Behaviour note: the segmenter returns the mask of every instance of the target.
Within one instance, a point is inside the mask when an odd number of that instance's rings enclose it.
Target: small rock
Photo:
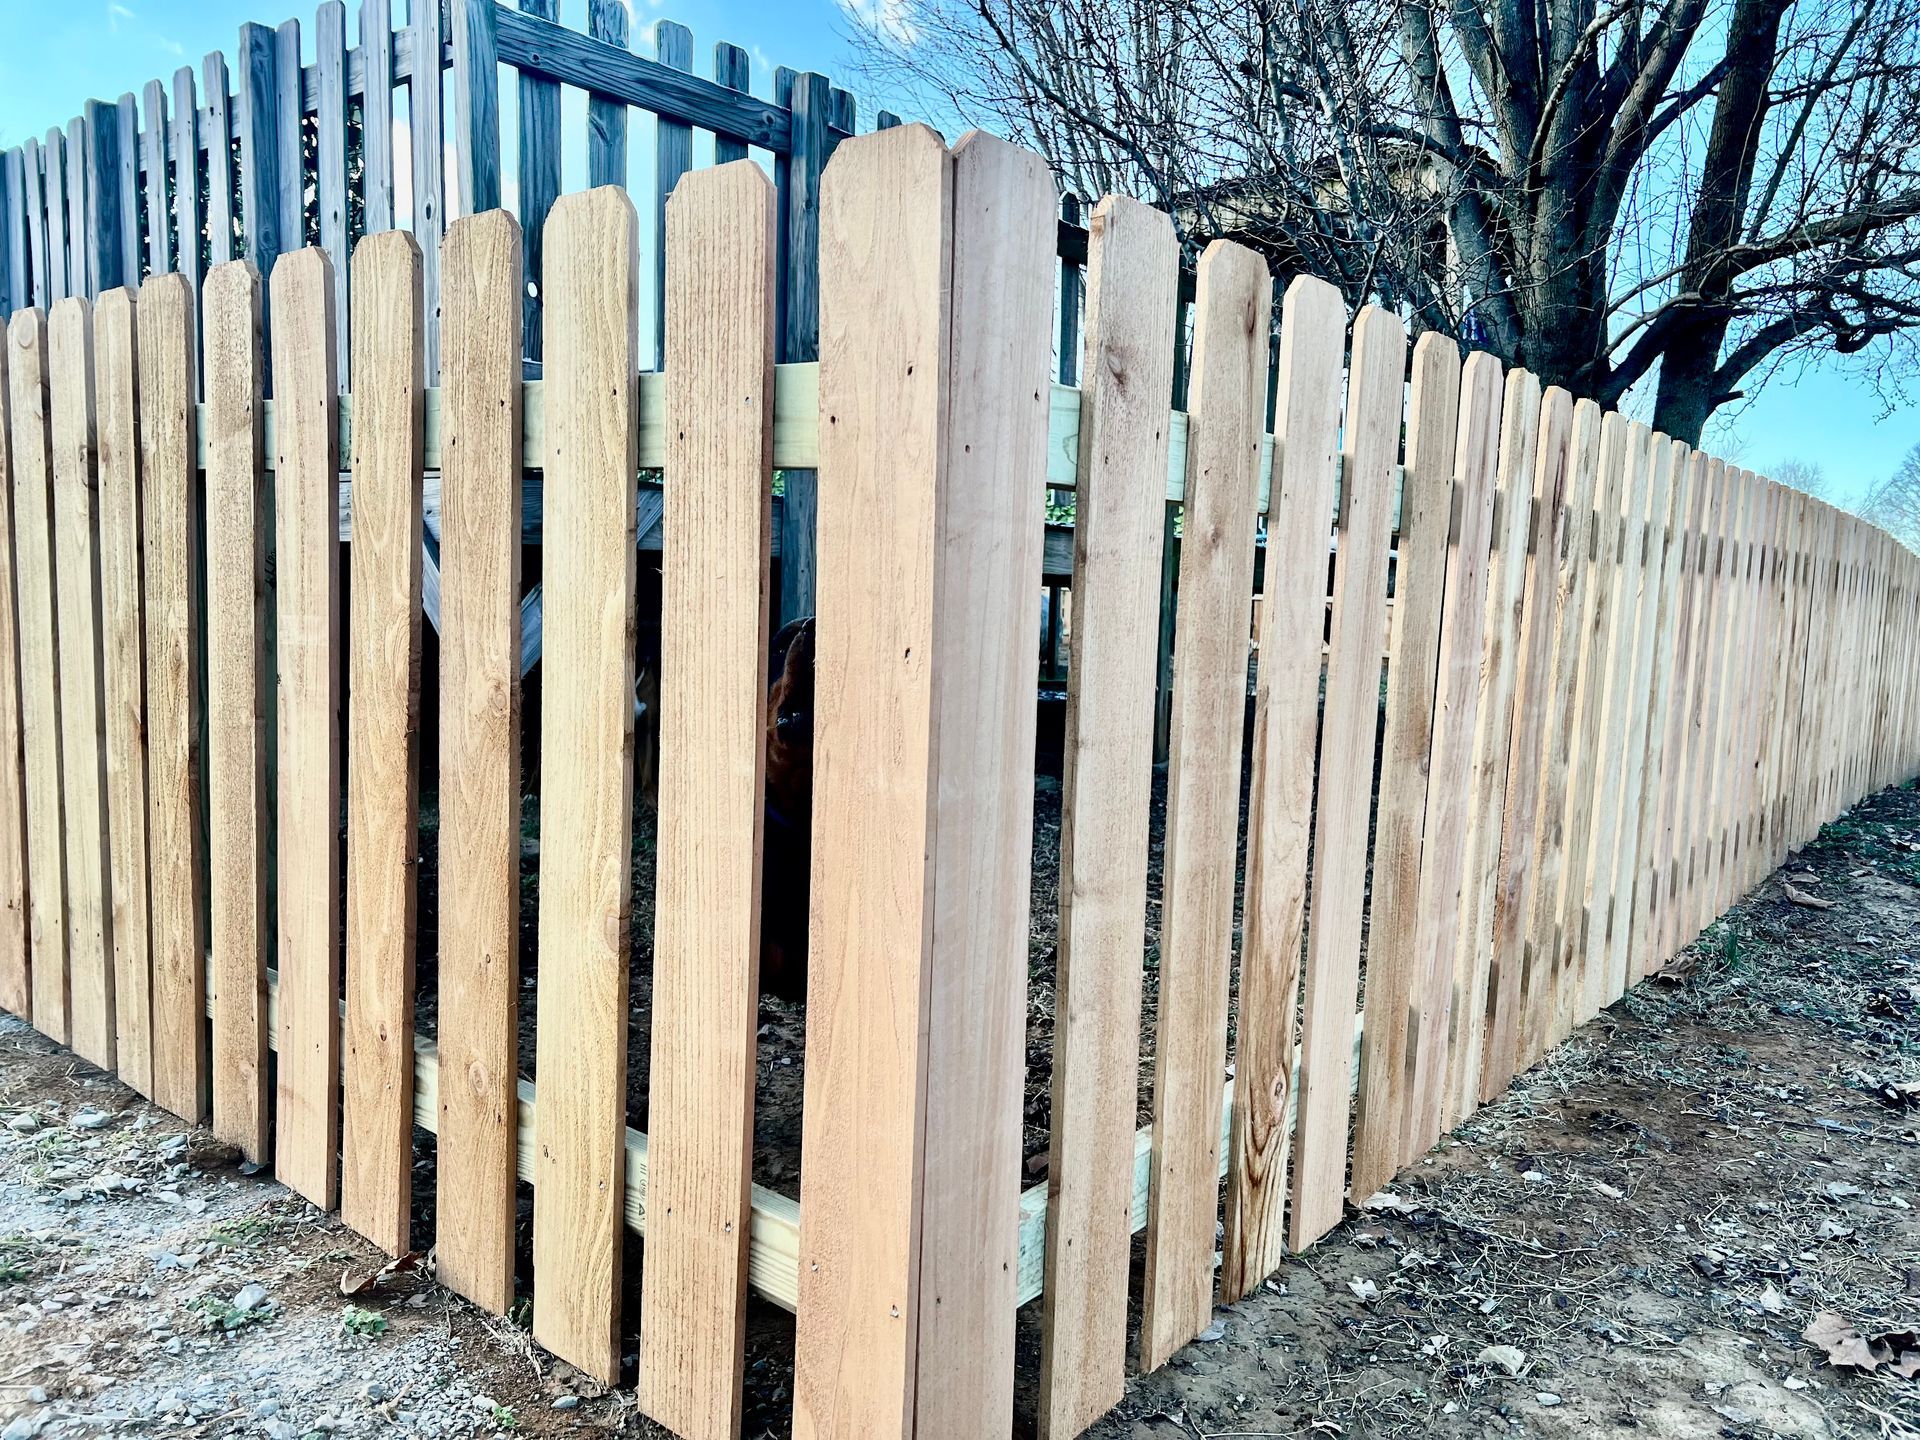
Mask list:
[[[42,1120],[33,1111],[23,1111],[9,1118],[7,1126],[10,1131],[21,1135],[33,1134],[42,1128]]]
[[[235,1294],[231,1302],[234,1308],[243,1313],[249,1313],[257,1309],[267,1301],[268,1293],[264,1285],[254,1282],[245,1286]]]
[[[0,1432],[0,1440],[31,1440],[40,1434],[48,1419],[48,1412],[43,1410],[32,1416],[22,1415],[15,1418],[7,1424],[4,1430]]]
[[[1558,1393],[1542,1391],[1535,1394],[1536,1402],[1543,1407],[1556,1407],[1562,1404],[1562,1398]]]
[[[1206,1327],[1196,1338],[1201,1343],[1215,1343],[1223,1339],[1226,1333],[1224,1323],[1216,1319]]]
[[[580,1397],[573,1394],[564,1394],[553,1399],[551,1408],[558,1410],[572,1410],[578,1408],[580,1401]]]
[[[94,1107],[89,1106],[83,1108],[69,1120],[69,1128],[85,1131],[96,1131],[104,1128],[111,1123],[113,1116]]]

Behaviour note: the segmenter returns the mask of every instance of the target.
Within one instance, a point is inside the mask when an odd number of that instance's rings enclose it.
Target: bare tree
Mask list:
[[[1816,498],[1827,499],[1830,489],[1823,466],[1797,457],[1781,462],[1768,473],[1770,479]]]
[[[1866,520],[1886,530],[1909,549],[1920,551],[1920,445],[1915,445],[1903,458],[1890,477],[1871,492],[1860,513]]]
[[[1420,325],[1483,344],[1549,380],[1613,404],[1643,380],[1656,386],[1655,424],[1692,443],[1715,408],[1750,391],[1782,364],[1818,351],[1858,355],[1884,396],[1898,395],[1920,331],[1920,0],[1032,0],[844,0],[864,37],[870,72],[974,123],[996,123],[1047,155],[1065,184],[1084,195],[1126,190],[1168,208],[1190,247],[1227,234],[1262,247],[1280,269],[1304,269],[1336,281],[1350,298],[1402,306]]]

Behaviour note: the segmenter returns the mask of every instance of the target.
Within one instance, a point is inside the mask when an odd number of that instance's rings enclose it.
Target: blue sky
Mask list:
[[[310,8],[287,0],[84,0],[50,5],[41,0],[0,0],[0,147],[9,146],[76,115],[87,98],[111,99],[198,60],[214,48],[231,53],[239,25],[248,20],[276,23],[295,13],[307,20]],[[1835,500],[1855,501],[1920,440],[1920,410],[1904,407],[1885,419],[1872,386],[1855,370],[1829,364],[1788,370],[1776,377],[1756,401],[1721,412],[1710,428],[1708,442],[1717,452],[1763,473],[1790,459],[1822,464]],[[694,31],[696,68],[709,71],[713,41],[725,39],[747,48],[754,58],[753,89],[768,95],[774,64],[846,77],[853,71],[850,21],[836,0],[634,0],[635,49],[650,51],[653,20],[675,18]],[[587,0],[561,0],[562,22],[584,29]],[[635,128],[635,181],[644,185],[648,136]],[[584,133],[584,98],[575,95],[565,122],[571,135]],[[577,144],[567,162],[569,188],[584,165]],[[349,40],[357,33],[357,4],[349,4]],[[508,96],[502,131],[512,135],[512,101]],[[860,96],[864,121],[877,97]],[[899,4],[902,0],[850,0],[872,6]]]

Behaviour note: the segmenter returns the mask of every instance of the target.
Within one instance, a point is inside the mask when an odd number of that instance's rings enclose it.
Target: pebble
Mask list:
[[[113,1117],[108,1113],[89,1106],[76,1113],[69,1121],[70,1128],[86,1131],[94,1131],[102,1129],[111,1123]]]
[[[564,1394],[555,1398],[551,1408],[558,1410],[572,1410],[577,1408],[580,1402],[580,1397],[572,1394]]]
[[[1542,1391],[1536,1393],[1535,1398],[1537,1403],[1544,1407],[1555,1407],[1562,1404],[1562,1398],[1558,1393]]]
[[[244,1313],[249,1313],[259,1308],[269,1297],[265,1286],[256,1282],[245,1286],[235,1294],[231,1303],[235,1309]]]
[[[254,1408],[254,1418],[265,1419],[270,1418],[278,1414],[282,1408],[279,1401],[270,1398],[260,1401]]]
[[[49,1412],[43,1411],[31,1416],[25,1415],[18,1416],[8,1423],[4,1430],[0,1432],[0,1440],[31,1440],[38,1435],[47,1422]]]
[[[23,1135],[35,1133],[42,1128],[42,1121],[33,1111],[23,1111],[10,1118],[7,1124],[10,1131]]]

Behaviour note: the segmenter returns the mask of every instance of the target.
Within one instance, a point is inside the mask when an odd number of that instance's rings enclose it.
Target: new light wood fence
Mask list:
[[[0,582],[0,1004],[253,1157],[390,1251],[409,1243],[412,1124],[437,1134],[439,1277],[494,1311],[513,1301],[515,1181],[532,1182],[535,1338],[608,1382],[636,1328],[640,1406],[684,1436],[737,1434],[748,1290],[797,1310],[796,1435],[1005,1436],[1013,1405],[1015,1308],[1043,1301],[1042,1431],[1073,1436],[1120,1398],[1127,1360],[1130,1234],[1147,1231],[1138,1363],[1155,1367],[1583,1021],[1672,956],[1830,815],[1920,766],[1915,557],[1855,519],[1427,335],[1372,307],[1350,322],[1329,286],[1297,279],[1280,302],[1275,435],[1263,435],[1274,286],[1252,253],[1220,242],[1200,262],[1189,410],[1168,413],[1179,258],[1166,216],[1111,198],[1092,215],[1083,391],[1049,388],[1056,197],[1039,159],[996,140],[903,127],[843,145],[821,191],[821,361],[776,366],[777,196],[750,160],[688,174],[668,205],[665,371],[641,375],[638,214],[615,187],[560,198],[543,236],[545,376],[521,377],[523,235],[501,211],[455,221],[439,251],[442,385],[430,388],[420,306],[428,257],[407,234],[370,235],[353,253],[350,328],[324,248],[210,272],[201,334],[183,276],[16,314],[4,347]],[[810,981],[799,1202],[751,1184],[772,468],[799,461],[822,471]],[[1019,1189],[1044,485],[1077,490],[1049,1181]],[[636,548],[648,495],[664,505],[666,620],[648,1136],[626,1128]],[[520,545],[531,472],[544,484],[547,589],[535,1089],[518,1053]],[[438,1043],[413,1038],[422,532],[432,513],[442,539]],[[1183,510],[1150,1126],[1135,1130],[1163,515]],[[1234,929],[1242,763],[1251,770],[1242,932]],[[638,1314],[621,1311],[626,1233],[645,1237]],[[270,501],[279,597],[271,636],[261,602]],[[1250,754],[1242,756],[1253,610],[1259,614]]]

